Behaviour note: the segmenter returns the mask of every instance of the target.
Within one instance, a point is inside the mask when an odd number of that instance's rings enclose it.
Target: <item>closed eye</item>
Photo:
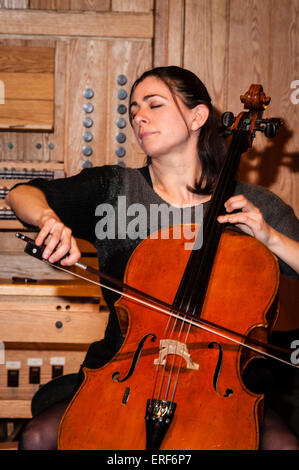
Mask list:
[[[150,109],[153,109],[158,108],[163,106],[163,104],[151,104],[149,105]],[[130,116],[130,120],[133,121],[134,121],[134,119],[137,113],[133,113],[131,109]],[[132,107],[133,109],[133,104]]]

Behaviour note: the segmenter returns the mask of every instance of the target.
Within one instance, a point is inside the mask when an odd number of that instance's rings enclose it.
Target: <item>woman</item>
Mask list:
[[[193,73],[178,67],[162,67],[146,72],[133,85],[130,97],[130,117],[135,135],[142,149],[148,157],[148,165],[140,170],[111,166],[83,170],[79,175],[66,179],[53,181],[35,180],[26,185],[20,185],[11,191],[7,198],[7,202],[23,222],[38,227],[40,231],[36,239],[37,244],[47,244],[43,257],[54,263],[60,261],[63,266],[70,266],[81,257],[74,237],[87,239],[96,246],[102,271],[122,280],[127,261],[142,237],[130,231],[128,222],[125,235],[116,230],[117,236],[98,236],[99,207],[108,202],[116,212],[115,220],[119,221],[119,197],[125,197],[126,208],[138,203],[147,209],[154,204],[181,208],[202,206],[206,212],[226,150],[219,135],[211,100],[205,86]],[[243,230],[259,239],[278,256],[281,269],[285,274],[292,276],[299,272],[298,258],[299,224],[291,208],[285,204],[275,195],[261,188],[239,183],[236,188],[235,195],[225,204],[228,214],[219,218],[219,222],[236,224]],[[62,400],[47,409],[29,423],[21,441],[20,448],[55,449],[58,424],[67,404]],[[116,297],[105,291],[105,297],[111,311],[104,340],[91,345],[83,365],[92,368],[97,368],[115,354],[123,340],[113,307]],[[286,429],[283,435],[287,436],[284,448],[299,448],[296,438]],[[147,219],[145,236],[151,232],[151,223]],[[271,449],[272,439],[264,446]],[[241,212],[232,214],[236,208]]]

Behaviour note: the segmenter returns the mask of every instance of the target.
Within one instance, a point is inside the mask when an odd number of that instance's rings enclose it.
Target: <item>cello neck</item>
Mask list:
[[[214,261],[222,232],[224,228],[217,220],[218,216],[224,213],[224,203],[234,193],[237,173],[241,156],[245,149],[245,138],[243,134],[236,133],[233,137],[222,169],[208,209],[205,215],[201,229],[202,233],[198,233],[198,237],[202,237],[203,243],[201,249],[192,251],[184,274],[174,301],[174,306],[187,312],[197,318],[200,318],[200,316]]]
[[[216,254],[224,226],[217,221],[217,217],[225,212],[224,205],[225,201],[231,197],[234,193],[236,182],[236,177],[240,162],[241,156],[252,144],[253,139],[257,130],[265,132],[265,127],[260,127],[263,122],[262,118],[262,114],[264,110],[270,102],[270,98],[265,96],[261,85],[252,85],[245,94],[241,96],[241,100],[248,111],[241,112],[233,122],[231,142],[211,200],[210,205],[203,221],[202,232],[197,236],[202,237],[203,242],[201,250],[193,250],[191,254],[184,274],[175,298],[174,306],[187,312],[196,318],[200,318],[205,297]],[[197,242],[195,246],[200,246]]]
[[[245,94],[240,97],[246,111],[240,113],[235,120],[233,116],[232,128],[229,132],[232,136],[228,152],[207,212],[198,236],[203,240],[202,249],[192,251],[174,301],[174,306],[199,319],[200,317],[216,254],[224,226],[217,221],[217,217],[225,212],[224,204],[234,193],[236,182],[236,178],[241,156],[252,144],[256,131],[263,131],[267,137],[274,137],[280,124],[280,119],[262,120],[262,115],[272,98],[266,96],[261,85],[253,84]]]

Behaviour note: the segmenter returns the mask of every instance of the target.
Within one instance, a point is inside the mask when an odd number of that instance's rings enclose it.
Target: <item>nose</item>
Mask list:
[[[136,113],[134,117],[134,122],[139,126],[141,125],[149,122],[149,118],[145,110],[140,108]]]

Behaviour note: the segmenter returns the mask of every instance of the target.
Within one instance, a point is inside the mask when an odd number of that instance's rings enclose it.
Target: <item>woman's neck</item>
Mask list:
[[[182,159],[178,162],[172,161],[171,165],[164,160],[152,159],[152,163],[149,165],[149,169],[154,191],[167,202],[172,205],[179,207],[196,205],[210,200],[211,196],[195,194],[188,189],[188,187],[194,187],[195,181],[198,181],[201,175],[201,167],[198,158],[193,163],[187,162],[182,163]]]

